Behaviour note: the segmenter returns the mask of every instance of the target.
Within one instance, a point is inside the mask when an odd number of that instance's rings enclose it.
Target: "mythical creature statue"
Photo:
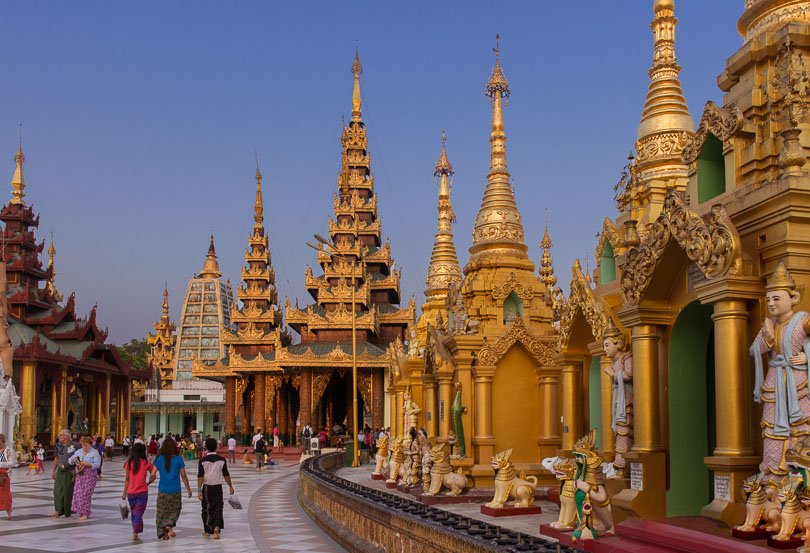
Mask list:
[[[460,382],[456,382],[456,393],[454,401],[451,407],[451,419],[453,430],[458,446],[457,453],[452,457],[456,459],[463,459],[466,455],[466,449],[462,415],[467,411],[466,407],[462,405],[462,395]]]
[[[408,357],[421,357],[423,353],[422,352],[419,347],[419,341],[417,328],[413,321],[408,323]]]
[[[512,496],[515,500],[512,506],[517,507],[529,507],[533,505],[535,492],[537,485],[537,479],[533,476],[526,476],[522,473],[518,478],[513,463],[509,460],[513,451],[511,448],[493,455],[491,459],[491,465],[495,473],[495,493],[492,501],[485,505],[491,508],[503,508],[507,500]]]
[[[405,460],[405,453],[401,436],[393,437],[393,441],[390,443],[391,453],[391,457],[389,475],[387,482],[394,483],[402,476],[401,469]]]
[[[615,478],[625,478],[625,465],[624,454],[633,446],[633,390],[632,381],[633,375],[632,354],[628,351],[624,335],[613,323],[612,319],[608,316],[608,324],[603,336],[603,349],[605,354],[611,361],[611,366],[605,369],[606,374],[610,377],[612,385],[612,429],[615,435],[615,457],[613,465],[616,471]]]
[[[477,333],[481,322],[471,319],[464,305],[463,297],[459,286],[451,282],[448,288],[446,303],[448,314],[450,331],[453,335],[464,334],[473,334]]]
[[[801,478],[791,476],[778,492],[778,499],[782,503],[781,518],[781,525],[778,533],[772,537],[777,541],[789,541],[795,533],[803,534],[804,549],[810,544],[810,513],[804,508],[804,504],[808,499],[804,492],[806,491],[805,484]]]
[[[401,340],[398,336],[395,341],[388,344],[388,353],[389,361],[394,377],[395,381],[400,379],[402,375],[407,374],[408,355],[404,348]]]
[[[745,480],[742,487],[743,493],[747,496],[746,505],[746,519],[742,525],[735,527],[736,531],[753,532],[759,525],[761,521],[766,523],[765,530],[778,532],[781,524],[781,507],[778,501],[774,501],[777,490],[776,484],[769,480],[763,483],[763,473],[758,473]]]
[[[550,523],[551,527],[564,530],[573,530],[577,526],[576,522],[578,517],[575,495],[577,491],[576,480],[577,464],[573,459],[551,458],[555,459],[549,469],[561,483],[560,492],[560,512],[558,520]],[[542,465],[546,466],[545,459]]]
[[[385,433],[381,433],[379,438],[376,441],[377,451],[375,456],[376,464],[373,474],[378,475],[383,474],[388,470],[389,466],[388,455],[389,457],[389,438]]]
[[[461,467],[454,473],[450,464],[448,452],[448,446],[446,442],[444,443],[439,443],[430,450],[429,454],[432,465],[430,471],[430,485],[424,495],[431,496],[437,495],[443,487],[450,490],[444,495],[451,496],[460,495],[467,484],[467,478],[462,472]]]
[[[601,533],[614,534],[614,525],[609,495],[602,479],[602,469],[603,459],[600,453],[595,449],[596,429],[593,430],[578,440],[573,447],[577,469],[576,483],[577,489],[585,494],[584,500],[592,506],[595,524],[594,529]]]
[[[790,448],[795,448],[799,439],[810,432],[810,399],[805,389],[808,382],[808,358],[810,354],[810,341],[807,334],[810,329],[810,319],[807,312],[794,310],[800,299],[800,291],[781,259],[766,284],[766,299],[768,314],[750,350],[755,362],[754,400],[758,403],[764,403],[761,423],[763,439],[763,458],[760,469],[768,479],[779,480],[789,472],[785,462],[785,452]],[[763,379],[763,357],[765,353],[769,353],[768,370]]]

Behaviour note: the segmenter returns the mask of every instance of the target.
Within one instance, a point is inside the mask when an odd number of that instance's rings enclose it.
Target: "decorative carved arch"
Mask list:
[[[519,342],[540,366],[551,366],[553,363],[552,359],[555,349],[552,342],[542,340],[528,330],[519,314],[509,328],[495,343],[491,344],[486,343],[479,353],[478,358],[480,364],[485,365],[495,366],[498,362],[511,348],[514,344]]]
[[[723,142],[724,149],[729,146],[729,139],[742,129],[744,122],[742,111],[735,107],[725,108],[719,106],[712,101],[707,101],[697,129],[692,139],[683,149],[681,156],[683,161],[690,165],[696,162],[710,133]]]
[[[581,311],[595,338],[601,340],[608,323],[608,316],[604,303],[594,295],[582,271],[580,263],[577,258],[572,267],[572,277],[570,287],[570,294],[561,311],[560,322],[560,329],[557,336],[557,346],[559,351],[563,351],[568,345],[577,309]]]
[[[595,251],[596,263],[600,264],[604,248],[606,242],[610,244],[613,249],[615,255],[621,254],[622,242],[613,222],[609,217],[605,217],[603,221],[603,225]]]
[[[534,291],[531,284],[525,285],[519,282],[514,272],[511,272],[508,279],[502,285],[494,287],[491,293],[493,300],[494,298],[500,307],[512,291],[523,301],[525,307],[529,305],[531,300],[534,296]]]
[[[740,238],[733,224],[721,205],[713,205],[706,221],[687,205],[673,188],[667,194],[663,209],[641,244],[633,248],[627,254],[621,270],[621,291],[624,303],[637,306],[649,285],[670,240],[674,239],[690,259],[696,263],[706,277],[710,279],[727,274],[739,274],[742,270],[742,259]]]

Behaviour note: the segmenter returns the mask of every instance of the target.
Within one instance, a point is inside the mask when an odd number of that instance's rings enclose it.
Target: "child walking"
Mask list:
[[[152,464],[147,460],[146,447],[141,443],[135,443],[132,448],[128,459],[125,465],[125,479],[124,488],[121,499],[128,501],[131,512],[131,520],[133,531],[132,541],[137,543],[140,539],[138,535],[143,532],[143,517],[148,501],[148,486],[156,479],[153,472],[147,482],[147,475],[153,469]]]
[[[228,483],[230,495],[235,493],[234,488],[227,467],[226,459],[216,453],[217,447],[217,441],[213,438],[206,438],[205,445],[206,454],[199,460],[198,475],[198,496],[202,504],[201,514],[204,527],[203,535],[207,537],[213,534],[214,539],[220,539],[220,532],[224,528],[223,509],[223,494],[222,483]]]

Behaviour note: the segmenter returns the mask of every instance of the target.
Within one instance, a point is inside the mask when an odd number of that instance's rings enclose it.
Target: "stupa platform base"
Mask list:
[[[480,498],[463,493],[456,496],[441,495],[429,496],[431,495],[419,494],[415,496],[417,500],[426,505],[445,505],[467,503],[476,503],[480,501]]]
[[[387,480],[388,476],[385,474],[375,474],[373,472],[371,476],[372,480]]]
[[[526,515],[541,514],[542,510],[540,506],[518,507],[506,506],[499,508],[493,508],[483,504],[480,509],[481,513],[482,514],[493,517],[500,517],[521,516]]]

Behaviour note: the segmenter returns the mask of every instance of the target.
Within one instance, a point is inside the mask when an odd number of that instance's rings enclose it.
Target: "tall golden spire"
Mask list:
[[[262,191],[261,187],[262,181],[262,175],[259,168],[257,160],[256,174],[255,178],[256,178],[257,187],[254,208],[254,219],[255,223],[260,225],[263,224],[263,210]]]
[[[25,205],[24,199],[25,193],[25,182],[23,172],[23,165],[25,161],[25,157],[22,152],[21,139],[20,144],[17,152],[14,158],[16,166],[11,182],[12,188],[12,198],[10,201],[11,204]]]
[[[475,220],[473,232],[473,244],[469,251],[472,258],[490,254],[515,256],[527,259],[527,248],[524,242],[524,236],[520,213],[517,208],[506,162],[506,136],[504,130],[504,122],[503,107],[510,94],[508,83],[502,71],[499,61],[498,37],[496,35],[495,64],[484,93],[492,100],[491,154],[490,167],[487,184],[479,211]]]
[[[548,222],[546,219],[545,231],[542,239],[540,245],[543,253],[541,258],[539,272],[541,282],[545,284],[546,288],[550,291],[554,289],[557,283],[557,278],[554,271],[552,258],[550,252],[553,245],[549,235]]]
[[[53,236],[53,232],[51,232],[51,239],[48,251],[48,260],[47,271],[48,277],[46,286],[52,298],[57,302],[62,302],[63,296],[58,290],[55,285],[55,278],[56,274],[55,269],[55,255],[56,251]]]
[[[216,255],[214,243],[214,236],[212,232],[210,239],[210,243],[206,260],[205,260],[203,268],[199,276],[201,278],[219,278],[223,275],[220,271]]]
[[[680,157],[680,148],[675,148],[675,152],[664,153],[664,148],[658,148],[651,156],[644,156],[641,150],[646,142],[653,140],[655,136],[665,132],[694,131],[694,125],[686,103],[678,76],[681,69],[677,62],[675,44],[675,30],[678,22],[674,15],[674,0],[654,0],[654,18],[650,26],[654,36],[654,50],[653,63],[649,72],[650,82],[641,121],[638,130],[638,138],[641,148],[637,145],[640,162],[661,157]]]
[[[452,186],[450,178],[455,173],[447,156],[445,147],[446,139],[443,129],[442,134],[442,151],[434,171],[438,186],[438,226],[435,238],[426,280],[427,288],[425,292],[426,296],[437,296],[446,295],[450,285],[458,286],[461,281],[461,271],[458,261],[453,238],[452,225],[456,221],[450,197]]]
[[[169,322],[169,308],[168,295],[167,282],[164,286],[162,308],[161,323],[165,324]]]
[[[356,49],[356,54],[352,66],[352,72],[354,76],[354,83],[352,99],[352,121],[361,121],[361,105],[362,103],[360,89],[360,75],[363,69],[359,59],[359,53]]]

